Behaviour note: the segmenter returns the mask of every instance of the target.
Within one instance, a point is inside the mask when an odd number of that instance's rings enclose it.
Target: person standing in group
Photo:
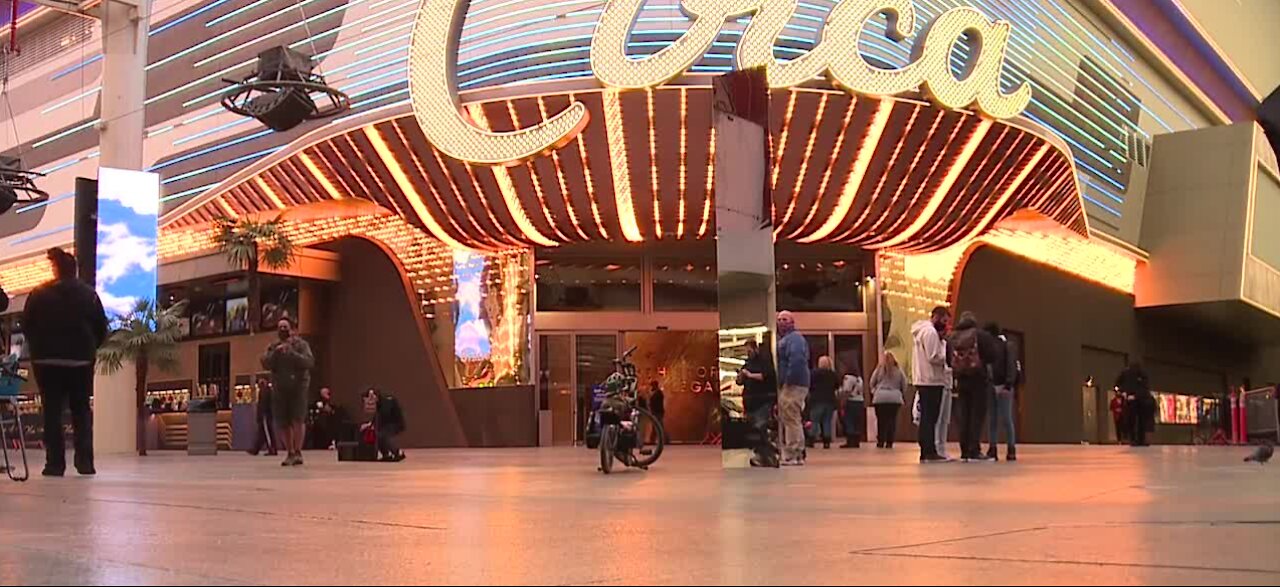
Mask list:
[[[961,459],[966,462],[987,460],[982,453],[981,446],[982,428],[985,422],[987,403],[991,390],[991,369],[997,360],[997,340],[989,333],[979,327],[976,314],[964,311],[948,344],[951,366],[956,378],[956,389],[960,400],[961,450]]]
[[[94,289],[77,278],[76,258],[62,249],[54,248],[46,253],[53,267],[54,279],[37,287],[28,296],[24,309],[24,329],[37,385],[42,398],[44,418],[44,440],[46,459],[43,476],[63,477],[66,467],[63,410],[70,407],[74,433],[74,462],[77,472],[83,475],[95,475],[91,406],[96,352],[108,337],[108,323],[102,303]]]
[[[777,316],[777,348],[779,389],[778,404],[783,434],[783,454],[782,465],[787,466],[799,466],[804,464],[805,436],[802,415],[810,387],[809,352],[807,341],[796,329],[793,315],[787,311],[782,311]]]
[[[298,466],[303,464],[302,449],[305,432],[305,422],[310,381],[310,372],[314,365],[314,356],[308,343],[298,335],[291,321],[285,317],[277,322],[278,340],[269,345],[261,360],[263,367],[271,372],[273,392],[273,414],[288,455],[281,466]]]
[[[1149,378],[1140,363],[1135,361],[1129,364],[1119,375],[1116,382],[1116,387],[1125,395],[1130,411],[1131,428],[1129,438],[1132,447],[1148,447],[1147,435],[1154,427],[1155,400],[1150,390]]]
[[[821,440],[824,449],[830,449],[833,436],[834,419],[837,405],[837,389],[839,385],[839,378],[834,370],[831,358],[825,355],[818,358],[818,367],[811,371],[810,382],[810,392],[808,402],[812,424],[810,442],[814,444]]]
[[[873,373],[870,382],[872,393],[872,400],[875,411],[877,426],[877,448],[892,449],[896,436],[898,413],[905,402],[906,378],[898,363],[895,355],[891,352],[885,352],[881,361]]]
[[[839,392],[839,399],[843,404],[843,422],[846,442],[841,448],[859,448],[864,428],[862,424],[866,414],[866,407],[864,395],[864,382],[855,366],[850,366],[849,371],[842,376]]]
[[[257,456],[265,446],[268,456],[277,456],[278,443],[274,429],[274,417],[272,407],[273,396],[270,382],[264,378],[258,378],[257,383],[257,404],[255,425],[256,435],[253,448],[247,452],[252,455]]]
[[[650,384],[650,392],[647,403],[650,412],[662,430],[664,443],[668,443],[669,437],[665,430],[665,395],[658,381],[653,379]],[[655,429],[654,434],[658,432]]]
[[[1017,460],[1016,447],[1016,429],[1014,417],[1016,389],[1019,377],[1019,370],[1016,350],[997,323],[992,322],[983,327],[995,340],[996,357],[991,369],[992,388],[989,397],[991,412],[988,428],[989,448],[985,458],[995,461],[999,460],[998,447],[999,433],[1001,425],[1005,428],[1007,444],[1006,460],[1012,462]]]
[[[939,306],[933,309],[929,319],[917,321],[911,328],[913,340],[912,371],[912,381],[920,397],[921,419],[919,434],[920,462],[925,463],[945,461],[937,452],[936,433],[946,375],[947,359],[947,348],[944,342],[946,333],[950,325],[951,313],[946,307]]]

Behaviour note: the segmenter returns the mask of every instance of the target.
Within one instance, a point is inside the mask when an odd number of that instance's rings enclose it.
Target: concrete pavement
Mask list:
[[[805,469],[721,471],[718,448],[674,448],[649,472],[630,471],[607,477],[595,472],[596,454],[583,449],[413,451],[401,465],[337,463],[331,453],[308,453],[305,468],[283,470],[275,459],[236,454],[199,458],[176,454],[101,460],[97,478],[34,479],[26,484],[0,483],[0,584],[637,584],[1280,584],[1280,468],[1243,465],[1244,448],[1022,447],[1020,463],[918,465],[911,444],[891,452],[874,449],[816,451]]]

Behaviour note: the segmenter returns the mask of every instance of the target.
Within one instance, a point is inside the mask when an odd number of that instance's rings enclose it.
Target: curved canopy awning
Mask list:
[[[643,241],[711,238],[714,233],[713,183],[715,139],[712,133],[710,85],[673,85],[651,91],[619,92],[595,88],[574,89],[554,83],[520,86],[521,96],[482,99],[466,107],[473,120],[498,132],[534,125],[578,100],[587,105],[592,120],[578,138],[556,152],[514,167],[494,168],[452,160],[428,144],[408,105],[330,124],[232,176],[221,185],[166,214],[162,222],[167,227],[196,226],[220,217],[270,213],[306,204],[352,198],[375,202],[449,245],[485,249],[601,241]],[[802,87],[776,91],[772,104],[774,225],[778,239],[922,252],[940,250],[972,238],[1020,210],[1035,211],[1086,237],[1089,232],[1070,153],[1059,139],[1028,124],[990,120],[968,112],[943,110],[914,100],[869,98],[823,88]]]

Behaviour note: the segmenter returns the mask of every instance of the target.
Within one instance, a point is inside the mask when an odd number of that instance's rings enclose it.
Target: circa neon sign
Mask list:
[[[905,40],[915,28],[916,16],[911,0],[842,0],[830,12],[816,48],[789,62],[776,61],[773,52],[774,43],[797,8],[798,0],[681,0],[682,8],[693,22],[678,40],[651,55],[638,59],[627,56],[627,41],[646,0],[607,0],[591,43],[590,60],[593,73],[602,84],[622,90],[658,87],[685,72],[707,53],[727,19],[752,15],[734,56],[738,68],[765,67],[771,87],[788,88],[825,74],[835,85],[860,95],[891,96],[919,88],[936,105],[949,109],[974,108],[992,119],[1012,118],[1023,111],[1031,99],[1031,87],[1025,83],[1009,93],[1002,92],[1000,82],[1010,31],[1009,22],[991,21],[973,8],[953,8],[926,25],[913,46],[911,63],[896,69],[882,69],[869,64],[855,48],[868,22],[882,14],[888,15],[888,34],[897,41]],[[589,121],[586,107],[579,101],[539,124],[506,133],[480,127],[464,113],[457,91],[456,62],[461,31],[468,0],[422,0],[414,29],[410,70],[410,92],[416,117],[431,143],[454,159],[488,165],[514,165],[569,143]],[[958,77],[950,65],[952,47],[967,32],[971,56]]]

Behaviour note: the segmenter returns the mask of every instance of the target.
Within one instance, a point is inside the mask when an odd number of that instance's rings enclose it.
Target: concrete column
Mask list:
[[[137,414],[135,392],[136,373],[132,363],[126,363],[120,371],[110,376],[96,374],[94,382],[94,431],[93,435],[95,455],[111,455],[134,454],[136,445],[136,422]]]
[[[102,90],[100,94],[101,118],[99,125],[100,166],[134,170],[143,170],[143,144],[145,121],[143,109],[146,95],[145,67],[147,63],[147,48],[151,0],[105,0],[102,5],[103,73]]]
[[[99,129],[100,166],[131,170],[144,170],[143,144],[145,128],[144,104],[146,96],[145,72],[151,0],[105,0],[100,7],[103,47],[103,72]],[[136,447],[136,424],[135,371],[131,364],[112,376],[96,375],[94,398],[94,438],[96,454],[133,454]]]

